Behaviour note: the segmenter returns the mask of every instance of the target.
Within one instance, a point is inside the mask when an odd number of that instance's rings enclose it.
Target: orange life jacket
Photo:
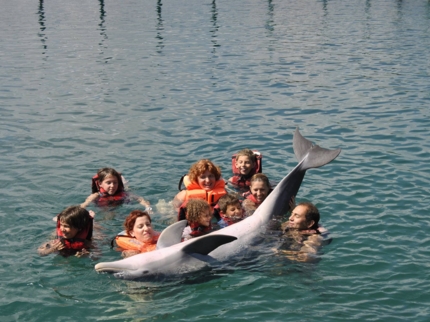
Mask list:
[[[204,200],[213,208],[217,203],[219,199],[227,193],[225,189],[225,181],[222,179],[217,180],[213,189],[209,191],[202,189],[197,182],[191,182],[188,176],[183,177],[183,182],[186,188],[186,195],[184,201],[185,202],[191,199],[200,199]]]
[[[152,251],[156,249],[156,245],[158,240],[159,234],[155,235],[151,243],[145,243],[137,240],[136,238],[120,233],[115,237],[115,241],[118,246],[124,250],[137,250],[141,252],[142,253]]]

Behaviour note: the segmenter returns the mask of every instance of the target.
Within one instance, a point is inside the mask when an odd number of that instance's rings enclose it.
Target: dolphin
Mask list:
[[[320,167],[334,160],[340,154],[341,149],[331,150],[322,148],[303,137],[297,128],[293,137],[293,147],[295,155],[299,162],[295,168],[277,184],[273,190],[252,215],[237,223],[203,236],[180,242],[182,231],[186,224],[186,220],[175,223],[166,228],[159,237],[156,250],[136,255],[119,261],[99,263],[95,265],[96,272],[109,272],[122,279],[138,279],[153,278],[163,276],[181,275],[211,267],[212,264],[221,262],[239,260],[239,254],[245,252],[263,238],[266,227],[273,217],[284,215],[290,208],[289,203],[292,197],[296,196],[307,170]]]

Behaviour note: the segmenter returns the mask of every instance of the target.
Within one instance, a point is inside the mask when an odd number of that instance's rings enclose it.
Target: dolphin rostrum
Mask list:
[[[179,275],[203,269],[215,261],[238,260],[238,254],[246,250],[260,240],[271,218],[285,214],[289,209],[289,203],[292,197],[296,196],[307,169],[320,167],[334,160],[340,153],[341,149],[331,150],[325,149],[313,144],[302,136],[297,128],[293,138],[294,152],[299,162],[295,168],[277,184],[275,188],[257,209],[253,215],[237,223],[203,236],[180,242],[182,231],[186,224],[185,220],[176,223],[166,228],[160,236],[157,245],[157,249],[151,252],[143,253],[119,261],[98,263],[95,267],[96,271],[115,273],[116,277],[127,279],[151,278],[163,276]]]

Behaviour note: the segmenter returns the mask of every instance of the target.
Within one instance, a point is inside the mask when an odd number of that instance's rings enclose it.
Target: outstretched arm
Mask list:
[[[95,193],[94,193],[87,197],[87,198],[84,203],[83,202],[80,206],[83,208],[86,208],[90,203],[94,201],[98,198],[99,194],[97,192]]]
[[[64,249],[64,245],[62,244],[60,240],[56,239],[58,240],[52,240],[47,243],[42,244],[38,249],[38,252],[40,256],[45,256],[47,255],[63,249]]]

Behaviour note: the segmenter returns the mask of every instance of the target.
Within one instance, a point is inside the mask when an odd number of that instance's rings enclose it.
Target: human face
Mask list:
[[[198,221],[199,225],[207,227],[209,227],[211,222],[212,216],[211,212],[209,209],[204,211],[200,214]]]
[[[236,167],[241,175],[248,175],[254,166],[255,166],[253,161],[247,156],[239,156],[236,161],[235,164]]]
[[[264,201],[267,196],[269,192],[269,187],[262,181],[255,181],[251,183],[250,190],[251,193],[259,203],[262,203]]]
[[[309,222],[306,221],[306,216],[307,207],[303,205],[298,205],[300,206],[295,207],[292,212],[290,217],[289,218],[288,227],[292,229],[302,230],[306,230],[312,226],[314,222],[313,221]]]
[[[79,231],[77,228],[71,226],[65,222],[64,221],[60,221],[60,230],[65,239],[71,239],[75,237]]]
[[[209,191],[213,189],[215,185],[216,181],[215,175],[210,172],[211,171],[207,170],[206,171],[199,176],[198,176],[197,180],[200,187],[201,188],[206,191]]]
[[[154,233],[151,222],[147,216],[143,216],[137,218],[133,227],[133,229],[130,235],[135,238],[139,241],[144,242],[151,242],[153,238],[153,233]]]
[[[114,176],[107,176],[100,184],[100,188],[102,188],[110,195],[114,195],[116,192],[118,188],[118,179]]]
[[[225,215],[230,218],[241,218],[243,214],[243,210],[240,203],[236,203],[238,204],[228,205],[226,210]]]

